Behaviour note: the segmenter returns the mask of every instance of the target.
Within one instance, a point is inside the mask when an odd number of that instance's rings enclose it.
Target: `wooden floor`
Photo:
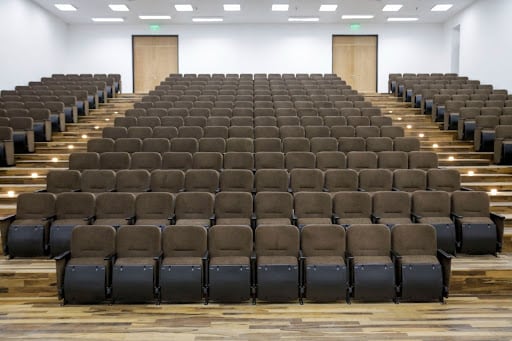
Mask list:
[[[232,305],[140,305],[60,306],[53,298],[9,298],[0,300],[0,339],[5,340],[10,339],[33,340],[68,340],[72,339],[89,340],[308,340],[340,339],[365,340],[512,340],[512,297],[490,297],[455,297],[448,299],[447,304],[431,303],[414,304],[402,303],[397,305],[390,303],[371,304],[367,303],[339,304],[258,304],[254,306],[248,304]]]

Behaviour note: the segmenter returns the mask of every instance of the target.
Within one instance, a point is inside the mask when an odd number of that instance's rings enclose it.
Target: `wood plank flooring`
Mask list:
[[[199,340],[357,340],[508,340],[512,339],[512,297],[455,297],[448,300],[447,304],[431,303],[414,304],[410,303],[395,304],[391,303],[315,304],[269,304],[259,303],[254,306],[248,304],[230,305],[141,305],[61,306],[50,298],[4,298],[0,302],[0,339],[45,340]]]

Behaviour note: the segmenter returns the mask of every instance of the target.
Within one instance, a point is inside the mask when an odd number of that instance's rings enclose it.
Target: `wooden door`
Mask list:
[[[133,36],[132,40],[133,56],[133,69],[134,93],[146,93],[151,90],[172,73],[178,73],[178,36]]]
[[[333,72],[344,80],[356,90],[363,92],[377,92],[377,52],[378,36],[362,36],[354,35],[352,36],[333,36],[333,54],[332,58],[333,66]]]

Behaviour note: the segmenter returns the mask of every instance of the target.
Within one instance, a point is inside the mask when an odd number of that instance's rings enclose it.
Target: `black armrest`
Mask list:
[[[331,217],[331,220],[333,224],[337,224],[337,219],[338,221],[339,217],[337,214],[333,213]]]
[[[473,191],[473,189],[466,187],[461,187],[460,190],[463,191]]]
[[[51,222],[56,219],[56,215],[51,216],[42,218],[42,221],[45,222]]]
[[[358,187],[357,191],[362,192],[366,192],[366,190],[362,188]]]
[[[160,251],[159,255],[154,257],[153,256],[153,260],[158,261],[156,262],[160,262],[163,256],[163,251]]]
[[[210,226],[212,226],[216,224],[216,217],[214,213],[209,219],[210,221]]]
[[[16,215],[14,214],[12,215],[10,215],[3,217],[0,218],[0,222],[11,222],[15,220],[16,219]]]
[[[293,191],[291,187],[288,187],[287,191],[289,192],[287,193],[292,193],[293,195]]]
[[[411,215],[413,222],[417,222],[416,223],[423,217],[419,215],[412,212],[411,211]]]
[[[395,262],[400,262],[402,258],[402,256],[397,252],[393,250],[390,251],[390,256],[393,261],[393,262],[397,263]]]
[[[253,212],[250,219],[251,219],[251,226],[253,230],[256,228],[257,222],[257,218],[255,213]]]
[[[46,193],[47,191],[47,189],[39,189],[41,190],[37,190],[33,193]]]
[[[452,216],[452,220],[454,220],[454,218],[457,219],[461,219],[464,217],[453,212],[451,212],[450,215]]]
[[[292,210],[292,212],[291,221],[293,225],[297,225],[298,219],[298,218],[295,214],[294,210]]]
[[[322,191],[325,192],[329,192],[329,189],[325,187],[323,187]]]
[[[131,216],[126,218],[125,219],[129,225],[133,225],[135,222],[136,217],[135,216]]]
[[[169,220],[170,225],[174,225],[176,221],[176,216],[175,214],[171,214],[167,219]]]
[[[69,259],[71,255],[71,254],[70,250],[67,250],[62,253],[54,257],[55,262],[56,261],[60,261],[65,259]]]
[[[377,216],[372,213],[370,217],[371,217],[371,219],[373,222],[374,223],[378,224],[380,219],[381,218]]]

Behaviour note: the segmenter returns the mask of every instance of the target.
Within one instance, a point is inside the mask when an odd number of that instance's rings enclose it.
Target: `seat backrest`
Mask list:
[[[451,202],[452,212],[460,216],[465,217],[489,217],[490,213],[490,202],[489,197],[487,193],[482,191],[456,191],[451,194]]]
[[[110,152],[114,152],[115,146],[115,141],[111,138],[98,138],[96,139],[90,139],[87,143],[87,152],[94,152],[99,153]]]
[[[460,189],[461,179],[459,171],[454,169],[430,169],[427,173],[427,188],[442,191],[452,192]]]
[[[83,192],[97,193],[108,192],[115,190],[116,186],[116,173],[112,170],[85,170],[82,172],[80,190]]]
[[[338,149],[338,142],[336,138],[330,137],[315,137],[311,139],[311,152],[316,153],[327,151],[337,151]]]
[[[372,202],[371,195],[367,192],[337,192],[333,197],[333,210],[336,215],[341,218],[370,218],[372,211]]]
[[[176,127],[168,126],[161,126],[157,127],[153,127],[153,133],[152,137],[155,138],[162,138],[167,139],[168,143],[169,143],[169,147],[165,147],[166,151],[170,151],[170,139],[177,137],[178,133],[178,131]],[[149,139],[144,139],[143,144],[144,142]],[[144,144],[143,146],[143,151],[144,149]]]
[[[245,218],[250,219],[252,214],[253,208],[253,198],[251,193],[245,192],[221,192],[216,195],[215,200],[215,214],[216,218]]]
[[[258,169],[255,174],[255,188],[257,192],[267,191],[278,192],[287,192],[289,185],[289,177],[288,172],[284,169]]]
[[[248,138],[228,138],[226,145],[226,151],[229,152],[247,152],[251,153],[254,151],[253,140],[254,139]]]
[[[142,169],[146,170],[151,171],[155,169],[160,169],[162,164],[162,157],[160,153],[156,152],[136,152],[131,155],[131,166],[130,164],[131,169]]]
[[[266,218],[291,218],[293,210],[293,197],[290,193],[286,192],[258,192],[255,197],[255,206],[254,210],[257,218],[259,219]]]
[[[310,150],[310,141],[308,138],[300,137],[287,137],[283,139],[282,140],[283,153],[294,152],[309,152]]]
[[[418,138],[414,137],[397,137],[395,138],[394,139],[394,150],[397,151],[402,151],[406,152],[419,151],[420,149],[420,142]]]
[[[186,170],[192,168],[193,159],[191,153],[187,152],[168,152],[163,154],[162,161],[162,169],[173,169]]]
[[[16,211],[16,219],[41,219],[51,217],[55,214],[55,210],[56,196],[51,193],[20,193],[17,198]]]
[[[401,191],[412,192],[420,190],[426,190],[427,186],[427,179],[426,172],[420,169],[396,169],[393,173],[393,187]]]
[[[389,256],[391,249],[391,234],[390,230],[386,225],[380,224],[353,224],[347,229],[346,240],[347,252],[353,256]]]
[[[325,171],[325,187],[328,191],[332,193],[344,191],[357,191],[359,186],[358,174],[356,170],[350,169],[329,169]]]
[[[118,258],[131,257],[158,257],[161,253],[161,231],[159,227],[148,225],[149,226],[141,225],[124,225],[118,229],[116,237],[116,253]]]
[[[183,171],[175,169],[163,169],[161,170],[155,170],[151,172],[150,188],[154,192],[162,192],[177,193],[181,191],[184,187],[185,178],[185,174]]]
[[[280,152],[282,151],[281,140],[279,137],[262,137],[254,139],[254,143],[255,153],[262,152]],[[255,129],[262,128],[276,128],[274,127],[259,127]]]
[[[205,227],[193,225],[175,225],[171,226],[167,226],[162,233],[162,249],[164,257],[203,257],[207,250],[208,235]]]
[[[193,163],[192,167],[195,169],[213,169],[219,171],[223,168],[223,154],[219,152],[198,152],[193,155]]]
[[[96,198],[96,218],[101,219],[108,219],[112,218],[117,219],[123,219],[134,216],[135,212],[135,195],[131,193],[119,193],[115,192],[111,193],[109,192],[98,194]]]
[[[116,250],[116,231],[112,226],[96,225],[92,226],[88,225],[78,225],[72,230],[70,244],[71,257],[74,258],[85,257],[89,258],[96,257],[102,259],[108,256],[115,254]]]
[[[151,127],[143,126],[137,126],[135,127],[129,127],[128,130],[128,138],[136,138],[142,140],[146,139],[147,138],[151,138],[153,135],[153,130]]]
[[[320,192],[323,190],[324,182],[324,175],[322,171],[318,169],[299,169],[297,168],[290,171],[290,187],[293,192],[299,192],[303,191],[312,192]]]
[[[175,207],[175,213],[177,219],[209,219],[213,215],[214,209],[214,198],[213,194],[204,192],[185,192],[181,193],[176,196]]]
[[[56,202],[56,213],[57,219],[82,219],[93,216],[95,211],[95,197],[92,193],[74,192],[67,193],[61,193],[57,195]]]
[[[423,255],[436,256],[437,252],[437,243],[436,230],[432,225],[424,224],[404,224],[400,225],[395,225],[391,230],[391,246],[393,251],[402,256],[413,255]]]
[[[332,205],[331,198],[330,194],[323,192],[299,192],[294,195],[294,204],[295,212],[298,218],[331,218],[332,214]]]
[[[401,151],[382,151],[378,153],[378,168],[384,168],[392,170],[401,169],[408,169],[408,153]]]
[[[208,248],[210,257],[250,257],[253,250],[253,231],[249,226],[237,225],[215,225],[208,230]]]
[[[220,190],[226,192],[252,192],[254,183],[254,175],[252,171],[247,169],[226,169],[221,172],[220,177]]]
[[[171,152],[187,152],[191,154],[193,154],[198,151],[199,147],[198,140],[194,138],[174,138],[171,142]]]
[[[358,170],[368,168],[378,168],[378,158],[376,152],[364,151],[350,151],[347,155],[347,161],[348,159],[347,166],[348,168]]]
[[[140,152],[142,148],[142,140],[138,138],[118,138],[115,142],[115,146],[114,151],[117,152],[124,152],[129,153]]]
[[[248,169],[252,170],[254,167],[254,154],[249,152],[226,152],[224,155],[224,169]]]
[[[391,191],[393,183],[393,173],[388,169],[363,169],[359,171],[359,187],[363,190],[368,192],[387,191]]]
[[[389,137],[367,137],[366,140],[366,150],[369,151],[377,152],[388,151],[392,151],[393,149],[393,140]]]
[[[437,153],[428,151],[412,151],[408,153],[409,167],[411,169],[421,169],[425,170],[434,169],[438,167],[438,157]]]
[[[288,152],[285,156],[285,161],[286,167],[289,171],[295,168],[316,168],[316,157],[314,153],[308,152]]]
[[[48,172],[46,176],[47,186],[47,191],[51,193],[69,192],[80,189],[81,175],[78,170],[53,170]]]
[[[174,198],[171,193],[157,192],[150,192],[146,193],[141,193],[137,195],[135,203],[135,211],[136,219],[168,219],[173,214],[174,210]]]
[[[114,140],[118,139],[119,138],[124,138],[128,137],[128,133],[127,128],[123,127],[104,127],[102,131],[102,137],[105,138],[110,138]]]
[[[147,138],[143,140],[142,151],[143,152],[154,152],[162,154],[170,151],[170,142],[168,138]]]
[[[448,192],[440,191],[430,191],[423,190],[419,191],[412,192],[412,204],[411,202],[412,212],[415,214],[422,217],[450,217],[451,210],[450,195]]]
[[[301,249],[305,257],[320,256],[333,256],[344,257],[346,246],[346,236],[345,229],[338,225],[315,225],[311,224],[304,227],[301,232]]]
[[[383,191],[381,192],[375,192],[372,197],[372,203],[373,211],[374,215],[380,218],[389,218],[406,217],[410,217],[411,211],[411,205],[409,193],[404,192],[392,191]]]
[[[147,191],[150,187],[150,174],[148,170],[142,169],[132,169],[128,170],[119,170],[116,175],[116,192],[129,192],[134,193]]]
[[[292,225],[263,225],[256,228],[255,233],[255,249],[257,256],[288,256],[297,257],[300,249],[300,236],[298,228]]]
[[[218,190],[219,186],[219,174],[216,170],[212,169],[191,169],[186,171],[185,178],[185,187],[186,191],[191,192],[207,192],[214,193]]]

